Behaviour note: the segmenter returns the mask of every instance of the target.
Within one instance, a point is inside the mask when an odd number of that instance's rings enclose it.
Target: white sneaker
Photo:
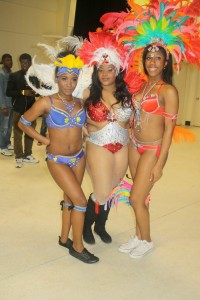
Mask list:
[[[2,149],[1,152],[2,155],[7,156],[13,156],[13,153],[6,148],[7,149]]]
[[[8,150],[14,150],[14,146],[11,144],[10,143],[7,147]]]
[[[22,168],[23,164],[23,158],[20,158],[16,159],[16,168]]]
[[[38,163],[39,163],[39,160],[38,160],[31,155],[28,156],[23,159],[24,164],[25,163],[35,163],[33,164]]]
[[[140,241],[136,235],[133,239],[131,239],[126,243],[121,245],[118,249],[119,251],[124,253],[128,253],[132,250],[134,249],[139,245]]]
[[[149,242],[145,240],[141,240],[139,245],[134,249],[130,251],[130,254],[129,254],[131,258],[140,258],[142,257],[151,251],[154,247],[154,246],[153,242]]]

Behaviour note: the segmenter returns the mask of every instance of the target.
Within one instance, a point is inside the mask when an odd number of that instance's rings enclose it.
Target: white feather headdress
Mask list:
[[[92,80],[93,66],[84,65],[80,72],[78,79],[77,85],[73,93],[73,96],[79,98],[83,98],[83,91],[91,85]]]
[[[37,44],[38,46],[43,48],[45,49],[45,53],[53,62],[57,60],[57,57],[60,52],[69,51],[76,53],[78,49],[82,46],[83,42],[83,38],[82,37],[72,36],[66,36],[68,37],[64,37],[58,40],[55,47],[46,44],[40,43]]]
[[[41,43],[36,44],[45,50],[45,53],[48,57],[53,63],[51,64],[37,64],[34,57],[32,61],[32,65],[29,69],[25,77],[28,84],[36,93],[42,96],[48,96],[58,92],[58,86],[55,82],[55,63],[57,60],[58,54],[62,52],[69,51],[76,53],[78,49],[82,46],[84,40],[80,37],[74,36],[68,36],[62,38],[58,40],[55,47]],[[78,88],[77,84],[77,92],[76,93],[80,95],[82,90],[86,88],[90,83],[89,75],[82,77],[82,82]]]
[[[58,86],[56,82],[55,81],[55,68],[54,64],[39,64],[35,63],[35,56],[32,61],[32,65],[31,66],[28,70],[25,76],[27,82],[30,87],[38,94],[42,96],[48,96],[54,94],[58,92]]]
[[[59,45],[59,47],[60,47],[64,46],[65,48],[66,49],[71,50],[75,53],[77,53],[77,51],[83,44],[83,39],[82,37],[72,36],[66,36],[68,37],[64,37],[59,40],[58,39],[57,46]]]

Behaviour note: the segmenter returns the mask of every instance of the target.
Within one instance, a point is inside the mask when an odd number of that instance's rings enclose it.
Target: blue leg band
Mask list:
[[[85,212],[86,212],[86,207],[74,206],[73,209],[78,211]]]

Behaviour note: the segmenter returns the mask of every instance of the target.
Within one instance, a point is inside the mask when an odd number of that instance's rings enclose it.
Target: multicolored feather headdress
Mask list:
[[[83,59],[84,63],[90,65],[88,66],[97,65],[98,68],[101,64],[111,64],[115,66],[118,75],[120,68],[124,69],[125,67],[125,50],[123,46],[119,46],[114,35],[108,32],[90,32],[89,35],[89,40],[84,40],[82,47],[78,50],[78,55]]]
[[[199,31],[200,23],[197,18],[200,14],[200,0],[191,0],[187,1],[179,0],[127,0],[128,4],[130,7],[130,11],[119,13],[107,13],[101,17],[101,21],[103,24],[103,30],[113,30],[118,40],[122,44],[129,50],[128,54],[130,58],[130,65],[139,67],[137,62],[140,54],[146,46],[152,44],[155,51],[157,46],[161,46],[166,49],[167,53],[171,53],[178,68],[183,59],[192,64],[197,64],[200,68],[200,35]]]
[[[200,24],[195,16],[192,15],[190,8],[192,1],[172,0],[150,0],[148,5],[140,6],[133,0],[129,0],[128,3],[132,9],[129,14],[125,17],[124,21],[116,30],[116,34],[119,39],[119,42],[128,47],[130,53],[137,50],[143,50],[146,46],[151,44],[155,51],[157,46],[161,46],[166,49],[167,53],[171,53],[178,67],[183,59],[193,64],[197,64],[200,68],[200,34],[199,30]],[[200,6],[200,1],[198,0],[199,4]]]

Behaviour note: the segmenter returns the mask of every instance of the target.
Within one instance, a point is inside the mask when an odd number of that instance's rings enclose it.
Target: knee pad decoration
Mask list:
[[[86,212],[86,210],[88,208],[84,207],[78,206],[71,204],[63,202],[65,201],[63,200],[60,202],[61,208],[62,211],[64,206],[65,207],[69,209],[67,210],[72,210],[72,209],[83,212]]]
[[[131,184],[124,180],[121,180],[121,181],[113,190],[110,197],[109,201],[110,207],[115,206],[117,207],[119,202],[125,202],[126,204],[131,205],[130,200],[130,195],[132,187],[132,184]],[[145,205],[147,206],[149,203],[151,199],[150,193],[145,200]]]
[[[67,210],[72,210],[74,208],[73,204],[65,203],[63,199],[60,203],[61,207],[61,211],[63,211],[63,207],[65,207],[69,209]]]

